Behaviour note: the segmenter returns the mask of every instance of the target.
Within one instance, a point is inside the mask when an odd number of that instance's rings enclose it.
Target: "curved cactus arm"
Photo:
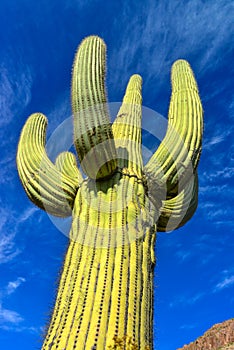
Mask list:
[[[72,106],[74,118],[74,142],[80,163],[84,172],[91,178],[96,179],[101,179],[110,176],[115,170],[117,165],[115,148],[107,104],[105,88],[105,76],[106,46],[103,40],[96,36],[90,36],[83,40],[79,47],[75,58],[73,67],[72,86],[71,96],[72,100]]]
[[[198,92],[198,88],[191,68],[188,62],[184,60],[178,60],[173,64],[171,73],[172,91],[168,117],[168,129],[164,139],[155,153],[151,158],[144,168],[152,187],[161,187],[166,185],[167,189],[167,198],[171,198],[177,195],[178,191],[178,187],[183,188],[197,167],[201,150],[201,146],[203,127],[203,111]]]
[[[43,114],[35,113],[29,117],[24,126],[20,137],[16,159],[19,175],[23,186],[30,200],[39,207],[45,210],[52,215],[63,217],[70,216],[72,212],[73,204],[78,188],[78,183],[76,177],[75,179],[62,173],[56,167],[49,159],[46,154],[45,148],[47,120]]]
[[[140,75],[134,74],[130,79],[128,83],[122,105],[114,122],[112,126],[113,133],[118,156],[118,167],[122,168],[127,167],[131,171],[141,176],[143,167],[142,154],[141,148],[142,138],[141,126],[142,112],[142,97],[141,93],[142,83],[142,79]]]
[[[157,231],[161,232],[170,231],[178,228],[182,226],[192,217],[196,210],[198,202],[198,177],[196,172],[195,176],[191,178],[189,182],[185,186],[183,190],[176,196],[173,198],[163,201],[159,219],[157,223]]]
[[[74,154],[70,152],[61,152],[56,159],[55,164],[59,171],[60,171],[65,175],[66,175],[73,178],[72,179],[77,181],[77,186],[82,183],[83,179],[82,175],[79,170],[77,166],[76,158]]]

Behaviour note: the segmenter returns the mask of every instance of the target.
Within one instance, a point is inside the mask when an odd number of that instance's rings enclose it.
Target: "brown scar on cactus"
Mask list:
[[[140,350],[138,346],[135,342],[132,341],[132,337],[126,335],[121,338],[120,338],[116,336],[113,339],[114,344],[108,346],[108,350]],[[145,346],[143,350],[150,350],[150,346]]]
[[[121,107],[113,124],[111,124],[107,103],[105,82],[106,60],[106,46],[103,40],[97,36],[89,36],[82,41],[77,51],[73,66],[71,95],[74,126],[74,143],[79,163],[86,177],[83,178],[74,155],[69,152],[62,152],[53,163],[46,154],[46,136],[47,118],[41,113],[34,113],[27,120],[20,136],[17,153],[17,166],[20,179],[27,195],[33,203],[50,214],[62,217],[72,216],[72,223],[67,250],[57,291],[57,295],[49,325],[42,346],[42,350],[121,349],[153,349],[153,297],[154,293],[153,280],[155,261],[155,246],[156,232],[175,229],[185,224],[193,215],[197,207],[198,187],[197,168],[200,156],[203,128],[203,112],[196,81],[189,63],[184,60],[178,60],[172,65],[171,78],[172,90],[168,116],[168,128],[164,138],[156,151],[144,166],[142,158],[142,134],[141,129],[142,107],[142,78],[136,74],[131,77],[127,86]],[[165,196],[161,195],[166,188]]]

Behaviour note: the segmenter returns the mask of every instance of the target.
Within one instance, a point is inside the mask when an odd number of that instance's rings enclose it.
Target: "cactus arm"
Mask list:
[[[63,174],[73,178],[75,181],[75,178],[78,184],[82,183],[83,179],[82,175],[79,170],[77,166],[76,159],[74,154],[70,152],[63,152],[61,153],[60,153],[56,159],[56,160],[55,164],[59,171],[61,171]]]
[[[187,183],[182,191],[176,196],[168,200],[162,201],[162,207],[160,212],[160,216],[157,223],[157,231],[160,232],[170,231],[178,228],[182,226],[192,217],[196,210],[198,201],[198,177],[196,172],[195,176]]]
[[[73,204],[78,187],[78,181],[69,176],[62,174],[49,159],[46,154],[45,148],[47,119],[43,114],[35,113],[29,117],[22,131],[19,142],[16,161],[20,178],[23,186],[30,200],[39,207],[45,210],[52,215],[64,217],[71,215]]]
[[[201,150],[201,143],[203,128],[203,112],[201,103],[198,92],[197,84],[189,64],[184,60],[178,60],[173,64],[171,73],[172,91],[168,117],[168,129],[164,139],[155,153],[146,165],[144,169],[147,175],[152,188],[160,187],[166,184],[167,188],[167,198],[171,198],[178,194],[178,187],[183,188],[197,167]]]
[[[80,162],[84,172],[91,178],[101,179],[109,176],[116,170],[116,153],[107,105],[105,87],[105,72],[106,46],[102,39],[96,36],[90,36],[82,41],[79,47],[74,61],[72,81],[72,89],[71,93],[72,101],[72,107],[74,119],[74,142],[78,156]]]
[[[141,177],[143,167],[141,147],[142,139],[141,127],[142,109],[142,97],[141,93],[142,83],[142,78],[136,74],[131,77],[127,86],[126,90],[121,107],[115,120],[112,126],[113,133],[116,147],[118,151],[118,167],[122,169],[122,168],[127,167],[129,171]]]

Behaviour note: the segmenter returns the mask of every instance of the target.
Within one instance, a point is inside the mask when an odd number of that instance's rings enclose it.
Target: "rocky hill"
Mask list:
[[[218,324],[216,324],[207,331],[203,335],[193,342],[176,350],[234,350],[234,318]]]

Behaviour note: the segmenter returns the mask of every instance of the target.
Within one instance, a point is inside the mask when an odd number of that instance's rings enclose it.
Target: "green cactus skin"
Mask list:
[[[39,113],[31,115],[24,126],[18,145],[17,160],[18,172],[24,188],[30,200],[39,207],[54,215],[63,217],[71,215],[73,219],[70,234],[70,242],[65,259],[52,316],[42,348],[44,350],[103,349],[148,350],[153,349],[153,277],[155,262],[154,248],[157,231],[165,231],[182,226],[191,218],[197,207],[198,179],[196,171],[201,150],[203,112],[196,82],[189,64],[183,60],[176,61],[172,67],[172,93],[169,112],[167,133],[158,149],[145,166],[143,166],[141,148],[141,90],[142,80],[139,75],[134,75],[130,78],[121,107],[114,123],[110,124],[106,103],[105,84],[105,43],[98,37],[92,36],[83,40],[77,52],[73,68],[72,91],[72,102],[74,117],[74,143],[83,170],[87,176],[84,180],[77,166],[75,156],[69,152],[60,153],[54,164],[46,156],[45,145],[47,120],[45,116]],[[166,198],[161,197],[162,189],[166,187]]]
[[[168,129],[165,137],[157,150],[145,167],[144,172],[148,175],[149,182],[152,181],[154,185],[159,182],[159,187],[166,181],[167,187],[168,198],[171,198],[178,194],[178,183],[181,190],[189,180],[198,164],[201,148],[201,137],[203,129],[202,118],[203,112],[201,102],[198,93],[197,83],[196,82],[189,64],[184,60],[178,60],[173,64],[171,74],[172,92],[168,116]],[[193,167],[191,168],[191,162]]]
[[[105,43],[98,37],[93,36],[88,40],[84,40],[80,46],[74,61],[72,84],[72,106],[74,118],[74,142],[76,149],[83,171],[91,178],[97,179],[107,177],[113,173],[116,168],[116,154],[115,147],[106,100],[105,85],[105,69],[106,47]]]

